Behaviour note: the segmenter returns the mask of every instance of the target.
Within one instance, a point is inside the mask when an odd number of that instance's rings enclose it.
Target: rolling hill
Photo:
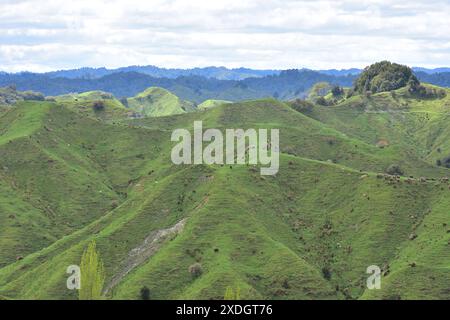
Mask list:
[[[221,105],[231,103],[231,101],[221,100],[207,99],[209,100],[206,100],[200,104],[199,104],[197,108],[200,110],[205,109],[216,107]]]
[[[70,109],[86,116],[100,120],[109,121],[119,120],[127,117],[140,116],[132,110],[128,110],[124,105],[111,94],[101,91],[90,91],[79,94],[68,94],[52,97],[47,97],[47,101],[53,101]]]
[[[141,287],[149,287],[151,299],[222,299],[227,287],[240,288],[243,299],[450,299],[450,234],[448,215],[450,205],[449,168],[436,165],[436,160],[450,155],[449,134],[450,92],[441,98],[421,99],[411,95],[405,88],[366,96],[355,95],[333,106],[317,106],[304,112],[295,111],[289,103],[266,99],[218,105],[200,112],[185,112],[176,97],[164,90],[153,88],[127,100],[128,108],[160,117],[131,118],[119,113],[114,120],[79,111],[79,105],[106,99],[99,93],[41,102],[24,101],[0,115],[0,296],[16,299],[76,299],[76,292],[65,289],[67,266],[79,263],[82,252],[91,240],[95,240],[107,274],[105,296],[109,299],[138,299]],[[172,129],[192,128],[194,120],[203,120],[203,128],[280,128],[280,170],[276,176],[261,176],[258,167],[247,165],[173,165],[170,159]],[[381,290],[366,290],[366,267],[377,264],[383,271]],[[386,175],[386,170],[394,164],[404,171],[402,176]],[[188,271],[193,264],[201,264],[202,275],[195,277]]]
[[[140,93],[134,97],[126,99],[126,106],[130,109],[145,116],[165,116],[190,112],[196,110],[195,104],[188,101],[182,100],[167,90],[156,87],[151,87]]]

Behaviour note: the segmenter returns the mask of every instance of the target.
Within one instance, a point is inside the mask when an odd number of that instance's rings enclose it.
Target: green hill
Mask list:
[[[146,116],[151,116],[156,117],[163,116],[186,113],[187,112],[193,111],[197,108],[193,103],[182,100],[170,92],[168,90],[156,87],[151,87],[132,98],[127,98],[127,107]]]
[[[55,102],[79,113],[96,119],[109,121],[120,120],[126,117],[131,117],[136,114],[132,111],[126,109],[124,105],[111,94],[101,91],[90,91],[78,94],[69,94],[46,98],[49,100]]]
[[[223,100],[218,100],[210,99],[206,100],[197,106],[199,110],[206,109],[216,107],[224,104],[228,104],[232,102],[231,101]]]
[[[110,299],[138,299],[141,287],[148,286],[151,299],[222,299],[227,287],[240,288],[242,299],[285,299],[449,299],[450,237],[448,222],[450,191],[448,181],[440,178],[450,175],[450,169],[435,164],[436,157],[450,155],[448,134],[449,96],[437,99],[417,99],[404,88],[394,92],[352,97],[332,107],[314,106],[301,114],[286,103],[271,99],[219,105],[201,112],[181,113],[177,98],[159,89],[154,88],[128,101],[128,108],[150,115],[177,114],[165,117],[127,118],[112,123],[75,110],[72,103],[24,102],[0,116],[0,296],[23,299],[76,299],[76,293],[65,288],[67,266],[79,263],[82,252],[91,240],[95,240],[106,269],[106,297]],[[194,120],[202,120],[204,128],[280,128],[280,170],[276,176],[261,176],[258,167],[243,165],[173,165],[170,159],[172,129],[192,128]],[[366,290],[366,267],[377,264],[383,269],[382,290]],[[401,178],[382,174],[393,164],[399,165],[405,173]],[[202,274],[194,278],[188,269],[196,263],[201,264]]]

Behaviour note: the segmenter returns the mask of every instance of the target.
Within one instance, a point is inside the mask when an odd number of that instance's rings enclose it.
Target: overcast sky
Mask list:
[[[95,67],[105,66],[109,68],[132,65],[155,65],[165,67],[198,67],[208,66],[247,67],[263,69],[275,68],[279,69],[307,67],[317,69],[361,67],[373,62],[384,59],[410,65],[427,67],[450,66],[450,1],[384,0],[312,1],[277,0],[166,0],[80,0],[76,1],[50,0],[0,0],[0,71],[44,71],[88,66]]]

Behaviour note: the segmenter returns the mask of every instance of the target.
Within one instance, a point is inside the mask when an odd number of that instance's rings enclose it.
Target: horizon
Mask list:
[[[120,69],[138,67],[136,68],[153,67],[160,69],[171,70],[191,70],[198,69],[215,68],[219,69],[223,68],[227,70],[236,70],[243,69],[255,71],[276,71],[299,70],[297,71],[307,70],[319,72],[322,71],[335,71],[339,72],[353,70],[362,70],[370,65],[380,61],[375,61],[367,65],[361,67],[339,68],[315,69],[307,67],[292,67],[284,69],[261,69],[248,67],[244,66],[236,67],[228,67],[221,65],[208,65],[201,67],[196,66],[183,68],[181,67],[168,67],[157,65],[152,64],[144,65],[127,65],[110,68],[105,66],[84,66],[71,68],[59,69],[50,69],[46,71],[40,71],[22,70],[11,72],[4,70],[0,69],[0,73],[14,74],[29,73],[38,74],[42,74],[60,72],[76,70],[91,69],[96,70],[102,69],[110,71],[118,70]],[[443,65],[435,67],[413,66],[405,65],[413,69],[417,69],[418,68],[432,71],[439,69],[450,69],[450,67]],[[404,65],[404,64],[396,62],[392,63],[396,63]]]

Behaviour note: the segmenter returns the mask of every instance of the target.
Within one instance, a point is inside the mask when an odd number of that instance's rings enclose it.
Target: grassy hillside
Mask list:
[[[167,90],[156,87],[151,87],[132,98],[128,98],[126,103],[128,108],[144,115],[145,116],[154,116],[154,117],[171,115],[184,113],[186,112],[193,111],[197,108],[193,103],[182,100]]]
[[[231,101],[221,100],[207,99],[209,100],[206,100],[197,106],[199,110],[211,108],[219,106],[223,104],[227,104],[232,102]]]
[[[450,128],[448,124],[450,113],[450,90],[446,90],[446,97],[427,99],[418,99],[410,94],[405,87],[395,91],[376,94],[369,97],[356,96],[346,100],[340,104],[330,107],[317,106],[307,112],[307,115],[350,136],[361,140],[367,143],[388,149],[404,150],[409,155],[416,154],[425,161],[433,165],[439,160],[450,156]],[[430,88],[435,88],[434,86],[426,85]]]
[[[396,94],[382,93],[366,98],[355,96],[334,107],[315,107],[304,115],[287,104],[271,99],[219,105],[201,112],[181,113],[172,96],[158,89],[151,89],[128,106],[152,116],[170,109],[171,116],[105,121],[75,109],[73,103],[23,103],[0,117],[0,235],[0,296],[23,299],[76,299],[76,292],[65,289],[67,265],[79,264],[82,251],[93,239],[105,264],[107,277],[105,294],[108,299],[138,299],[140,289],[147,285],[152,299],[222,299],[227,287],[240,288],[242,298],[283,299],[406,299],[410,298],[449,299],[450,237],[448,222],[450,191],[448,181],[440,178],[450,174],[450,169],[434,164],[434,156],[448,151],[447,97],[437,100],[417,100],[400,89]],[[275,176],[261,176],[258,166],[236,165],[173,165],[170,160],[170,135],[174,128],[192,128],[194,120],[202,120],[204,128],[280,128],[280,172]],[[382,291],[366,290],[366,267],[376,264],[383,268]],[[397,177],[381,174],[392,164],[400,165],[407,176]],[[198,262],[204,271],[195,278],[188,268]],[[154,106],[155,95],[164,99],[161,108]],[[384,138],[388,145],[376,144]]]
[[[59,104],[86,116],[101,120],[110,121],[118,120],[127,117],[135,116],[135,112],[126,109],[124,105],[112,95],[112,94],[100,91],[90,91],[78,94],[69,94],[53,97],[49,97],[48,100],[52,100]]]

